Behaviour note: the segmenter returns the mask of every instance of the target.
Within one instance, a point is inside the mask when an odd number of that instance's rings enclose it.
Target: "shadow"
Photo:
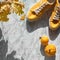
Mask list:
[[[2,36],[2,30],[0,28],[0,40]]]
[[[0,60],[4,60],[7,52],[8,47],[7,42],[8,44],[8,41],[4,42],[6,41],[2,40],[0,42]]]
[[[12,53],[8,55],[7,56],[6,60],[21,60],[17,58],[14,58],[14,56],[16,53],[16,51],[12,51]]]
[[[12,53],[7,55],[6,55],[8,51],[8,40],[6,41],[3,39],[5,38],[1,39],[0,44],[0,60],[21,60],[17,58],[14,58],[14,56],[16,53],[16,51],[12,51]],[[1,28],[0,31],[0,39],[3,35],[2,34]]]
[[[49,26],[49,19],[53,9],[52,8],[45,13],[44,14],[41,18],[36,21],[32,22],[29,22],[27,18],[26,22],[26,27],[28,32],[32,32],[39,28],[43,28],[47,26]]]
[[[44,49],[45,47],[41,45],[40,50],[42,55],[45,56]]]
[[[45,59],[43,60],[55,60],[55,56],[49,57],[45,56]]]
[[[60,28],[58,29],[54,31],[53,32],[50,28],[49,31],[48,29],[49,35],[50,40],[55,40],[57,36],[58,36],[60,32]]]
[[[21,60],[24,60],[23,56],[22,58],[21,56]]]

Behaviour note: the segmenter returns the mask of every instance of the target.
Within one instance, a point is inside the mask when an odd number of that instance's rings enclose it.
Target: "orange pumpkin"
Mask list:
[[[41,37],[40,38],[41,44],[44,46],[48,45],[49,39],[47,36],[43,36]]]
[[[44,50],[45,54],[48,56],[54,56],[56,52],[56,48],[55,45],[51,44],[50,44],[46,46]]]

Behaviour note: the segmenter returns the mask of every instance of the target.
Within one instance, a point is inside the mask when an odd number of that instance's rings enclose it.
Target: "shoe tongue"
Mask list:
[[[55,24],[56,24],[60,21],[56,20],[52,20],[54,21],[50,21],[53,22]]]

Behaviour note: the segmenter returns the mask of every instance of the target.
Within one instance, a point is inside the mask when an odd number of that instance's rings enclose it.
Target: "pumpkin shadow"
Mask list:
[[[53,32],[50,28],[48,31],[49,31],[49,36],[50,40],[55,40],[57,36],[58,36],[60,32],[60,28],[58,29],[54,31]]]
[[[53,9],[51,7],[51,9],[45,12],[42,17],[33,22],[29,22],[28,18],[26,21],[26,27],[27,31],[31,33],[32,32],[36,30],[36,29],[43,28],[49,26],[49,19],[51,15]]]
[[[55,56],[49,57],[45,56],[45,59],[43,60],[55,60]]]
[[[41,45],[40,50],[41,54],[44,56],[45,56],[44,49],[45,47]]]

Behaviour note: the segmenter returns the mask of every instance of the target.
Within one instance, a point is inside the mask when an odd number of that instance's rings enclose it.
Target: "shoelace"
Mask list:
[[[47,5],[47,3],[43,3],[42,5],[32,12],[35,13],[37,16],[41,10]]]
[[[55,15],[53,19],[55,20],[59,20],[60,18],[60,7],[57,7],[57,10]]]

